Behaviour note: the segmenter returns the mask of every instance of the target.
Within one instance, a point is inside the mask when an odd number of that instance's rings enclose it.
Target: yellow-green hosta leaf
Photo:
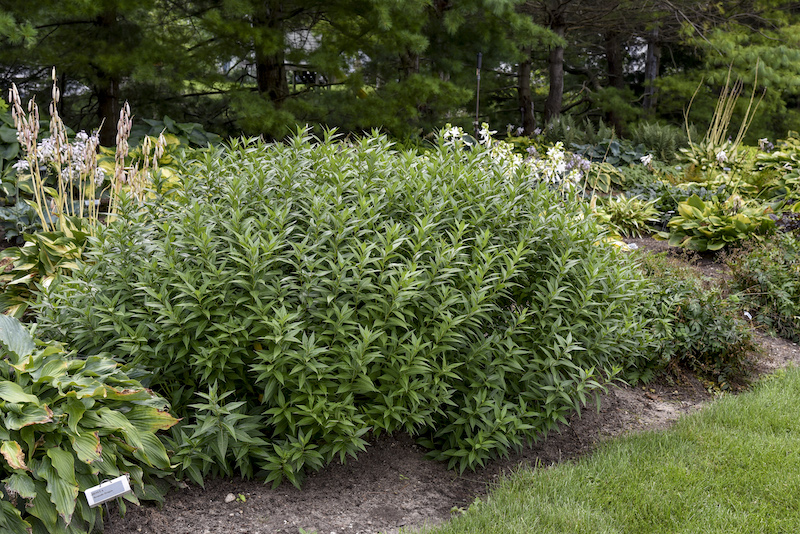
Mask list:
[[[152,399],[153,395],[145,389],[141,388],[125,389],[119,389],[105,385],[105,398],[112,400],[140,401],[144,401]]]
[[[680,216],[686,219],[692,219],[696,217],[692,207],[686,203],[678,203],[678,212]]]
[[[19,444],[15,441],[4,441],[0,447],[0,452],[9,466],[13,469],[17,469],[28,470],[28,467],[25,462],[25,456]]]
[[[69,436],[72,443],[72,447],[79,460],[88,464],[102,460],[102,447],[99,438],[99,432],[91,433],[87,432],[76,436]]]
[[[36,479],[35,483],[36,491],[36,495],[30,506],[26,507],[27,512],[41,521],[47,530],[47,532],[53,533],[57,532],[57,520],[58,516],[57,511],[50,499],[49,492],[44,482]],[[51,467],[51,471],[55,474]]]
[[[77,486],[77,482],[75,478],[75,471],[74,458],[73,454],[64,450],[59,447],[48,448],[46,453],[47,457],[51,459],[52,465],[56,470],[60,477],[69,483]]]
[[[0,400],[12,403],[31,403],[38,404],[39,400],[36,396],[25,392],[22,387],[15,383],[5,380],[7,381],[0,381]]]
[[[27,356],[33,352],[35,345],[31,336],[22,324],[17,320],[7,316],[0,315],[0,342],[8,350],[13,353],[19,358]]]
[[[119,367],[119,365],[111,359],[97,356],[91,356],[86,358],[83,368],[86,375],[95,377],[109,374]]]
[[[66,360],[58,359],[51,359],[39,368],[30,369],[30,375],[35,384],[44,381],[50,381],[55,378],[63,376],[67,373],[67,369],[68,365]]]
[[[686,202],[687,205],[692,207],[698,210],[702,216],[706,209],[706,205],[699,196],[695,194],[688,198]]]
[[[69,428],[74,434],[78,433],[77,426],[86,411],[86,405],[75,397],[68,397],[64,411],[68,417],[67,423]]]
[[[74,474],[74,463],[70,481],[61,476],[60,471],[66,471],[66,461],[64,457],[59,458],[60,470],[56,469],[51,460],[50,451],[59,449],[49,449],[47,457],[42,459],[36,471],[37,478],[46,481],[46,489],[52,503],[55,507],[55,511],[61,516],[65,523],[70,523],[75,508],[79,490]],[[56,457],[60,456],[57,452]]]
[[[0,531],[6,534],[30,534],[32,526],[27,521],[23,520],[20,511],[8,501],[2,500],[0,503]]]
[[[165,470],[170,470],[170,465],[169,458],[163,445],[159,439],[153,433],[143,433],[140,437],[141,446],[134,451],[134,456],[154,467]]]
[[[176,424],[179,420],[172,416],[166,411],[159,410],[156,408],[148,406],[136,405],[126,415],[127,419],[132,423],[135,428],[142,432],[155,432],[159,430],[167,430]]]
[[[7,413],[4,420],[5,425],[8,430],[19,430],[30,425],[43,424],[49,423],[53,421],[53,411],[46,405],[27,404],[21,409],[20,413],[10,412]]]

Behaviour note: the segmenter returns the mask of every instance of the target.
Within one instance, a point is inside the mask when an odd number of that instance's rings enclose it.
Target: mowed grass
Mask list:
[[[613,440],[589,457],[550,468],[522,470],[503,482],[485,499],[451,521],[425,532],[440,534],[473,533],[789,533],[800,532],[800,369],[789,369],[767,378],[746,394],[722,397],[698,413],[683,418],[668,431],[643,433]]]

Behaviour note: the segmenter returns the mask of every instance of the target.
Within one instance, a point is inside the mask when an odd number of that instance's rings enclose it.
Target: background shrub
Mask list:
[[[654,156],[659,160],[666,163],[672,163],[678,160],[680,155],[679,149],[688,146],[689,142],[688,136],[684,130],[678,127],[670,125],[644,121],[637,124],[631,131],[631,140],[634,145],[643,145],[646,151]]]
[[[650,297],[656,337],[659,341],[659,354],[663,365],[680,364],[715,378],[721,387],[727,388],[730,377],[736,374],[748,352],[754,350],[751,331],[743,318],[736,299],[726,296],[721,289],[704,284],[692,267],[680,266],[664,254],[650,254],[644,253],[640,255],[644,271],[653,281]]]
[[[147,383],[170,398],[177,413],[188,418],[173,434],[175,448],[188,447],[198,454],[178,453],[183,470],[196,477],[215,470],[246,474],[261,469],[277,484],[283,477],[298,484],[304,468],[315,468],[363,449],[370,435],[401,430],[417,435],[433,456],[464,470],[552,429],[608,380],[648,367],[652,341],[640,305],[647,285],[635,265],[603,242],[586,206],[553,191],[513,161],[492,159],[490,149],[441,144],[424,155],[394,150],[386,138],[372,136],[350,144],[298,136],[284,145],[242,141],[201,152],[183,163],[183,187],[157,197],[141,211],[124,205],[119,217],[92,242],[85,263],[50,286],[39,307],[41,328],[51,337],[68,340],[89,354],[113,353],[148,371]],[[212,439],[207,429],[215,424],[224,430]]]
[[[800,315],[800,258],[800,243],[794,233],[778,233],[771,239],[762,243],[752,243],[730,256],[727,263],[731,269],[734,289],[740,292],[741,297],[752,312],[755,319],[773,329],[781,336],[796,341],[800,340],[800,324],[797,319]]]

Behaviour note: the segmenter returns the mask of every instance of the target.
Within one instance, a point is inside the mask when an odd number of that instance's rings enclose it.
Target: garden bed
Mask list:
[[[333,464],[309,476],[300,491],[286,482],[274,490],[258,480],[223,479],[207,480],[205,488],[190,485],[170,491],[163,509],[150,504],[130,508],[123,519],[114,510],[105,531],[112,534],[157,533],[259,534],[274,533],[393,533],[444,521],[484,495],[500,477],[522,466],[550,465],[591,453],[603,441],[628,432],[666,428],[684,414],[695,411],[714,398],[714,386],[689,372],[676,368],[643,387],[613,386],[602,398],[599,412],[593,404],[571,418],[570,425],[550,434],[547,438],[504,459],[490,462],[486,467],[459,475],[444,464],[425,459],[425,450],[406,435],[399,433],[379,438],[355,459],[348,459],[347,465]],[[756,341],[762,352],[753,355],[743,376],[731,386],[734,391],[746,389],[749,380],[792,364],[800,365],[800,347],[789,341],[757,332]],[[726,276],[726,267],[710,257],[691,256],[689,261],[705,278],[718,281]],[[683,263],[688,257],[662,242],[648,239],[628,240],[646,251],[667,252]]]
[[[349,460],[346,465],[333,464],[309,476],[301,491],[286,483],[274,491],[261,482],[232,479],[209,480],[204,488],[189,486],[171,491],[162,509],[150,504],[130,508],[123,519],[114,512],[104,531],[110,534],[205,534],[257,534],[315,532],[319,534],[396,533],[400,530],[443,521],[484,494],[502,475],[522,465],[549,465],[589,453],[602,441],[627,432],[665,428],[683,414],[694,411],[713,398],[702,382],[692,375],[681,373],[673,377],[663,377],[647,386],[613,388],[603,397],[600,412],[590,406],[558,433],[506,459],[491,462],[486,468],[460,476],[443,464],[424,459],[424,450],[403,434],[380,438],[355,460]],[[769,372],[792,363],[800,365],[800,348],[787,340],[761,335],[758,340],[764,351],[753,364],[753,374]],[[228,494],[238,498],[226,504]]]

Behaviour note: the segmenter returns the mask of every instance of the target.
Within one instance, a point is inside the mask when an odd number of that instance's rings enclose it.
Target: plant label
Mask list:
[[[122,476],[106,481],[97,486],[88,489],[84,492],[88,503],[90,507],[94,507],[113,499],[128,493],[132,491],[128,475],[122,475]]]

